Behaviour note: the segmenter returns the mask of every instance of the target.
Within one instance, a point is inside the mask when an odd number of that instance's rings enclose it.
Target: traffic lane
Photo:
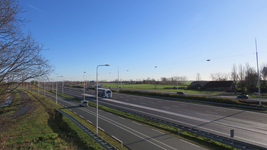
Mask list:
[[[197,120],[192,120],[192,118],[188,119],[189,118],[184,118],[180,116],[175,116],[168,114],[167,115],[161,112],[154,112],[150,110],[146,110],[146,109],[142,110],[139,108],[127,106],[128,107],[122,107],[122,108],[130,110],[151,116],[158,117],[168,121],[177,123],[185,126],[194,128],[198,129],[226,137],[229,137],[229,133],[231,129],[235,129],[236,133],[236,134],[235,138],[239,140],[253,144],[260,145],[264,147],[266,147],[267,142],[265,138],[266,136],[267,135],[260,132],[255,132],[252,130],[240,128],[241,127],[231,125],[224,123],[213,121],[207,121],[200,119],[197,118]],[[100,100],[99,103],[107,104],[111,105],[110,102],[104,102]],[[118,104],[114,105],[118,107]]]
[[[175,101],[159,99],[146,97],[136,96],[125,96],[121,95],[116,97],[118,101],[119,100],[129,102],[137,104],[141,102],[144,102],[141,104],[145,104],[148,105],[152,107],[157,106],[161,106],[167,108],[176,107],[177,107],[177,111],[178,110],[182,110],[184,112],[192,112],[189,110],[193,110],[194,112],[203,113],[212,113],[226,115],[230,115],[234,113],[237,113],[244,110],[227,108],[223,107],[214,106],[198,104],[190,103]],[[247,113],[241,117],[245,120],[250,120],[254,122],[258,122],[261,123],[262,121],[262,117],[267,117],[267,114],[250,111],[243,111]],[[183,106],[178,108],[178,106],[180,105]],[[112,98],[115,99],[115,97]],[[139,101],[137,100],[140,99]]]
[[[234,110],[232,110],[237,112],[224,112],[224,110],[220,111],[218,109],[216,113],[213,109],[213,111],[206,111],[206,109],[200,109],[205,111],[203,112],[198,112],[194,107],[194,111],[187,111],[191,109],[186,108],[182,108],[184,107],[184,104],[179,104],[183,106],[178,109],[175,108],[176,112],[175,110],[174,112],[186,115],[191,115],[201,118],[207,119],[211,121],[212,120],[216,120],[228,116],[226,120],[221,121],[228,124],[232,124],[234,126],[239,126],[250,129],[253,128],[257,130],[258,130],[265,127],[263,123],[264,123],[263,120],[255,119],[256,118],[262,118],[258,116],[254,117],[253,116],[254,120],[252,121],[248,121],[249,118],[246,116],[250,116],[246,114],[244,115],[239,115],[239,113],[242,113],[246,111]],[[167,107],[159,105],[151,106],[151,104],[150,103],[150,107],[168,110],[169,111],[173,111],[172,107]],[[177,105],[173,105],[171,106],[176,107],[179,105],[175,104]],[[243,118],[241,117],[246,117],[242,120],[239,118]],[[257,126],[255,126],[256,120],[257,122]],[[145,105],[144,103],[141,105]],[[195,105],[197,104],[193,104],[191,105]],[[232,118],[232,119],[230,118],[231,116]],[[239,121],[238,122],[238,123],[235,122]],[[180,103],[182,102],[177,102]]]
[[[257,131],[258,132],[259,132],[263,131],[261,130],[267,126],[264,126],[264,122],[261,117],[257,116],[252,118],[254,118],[254,120],[252,121],[248,121],[251,117],[247,117],[250,116],[246,114],[244,115],[237,115],[241,112],[243,112],[245,111],[229,112],[226,114],[222,109],[222,112],[218,111],[220,112],[209,111],[205,111],[206,110],[207,109],[200,109],[206,112],[197,112],[195,108],[193,112],[191,111],[187,111],[191,109],[187,109],[189,108],[183,109],[184,104],[183,106],[178,109],[176,109],[176,112],[179,113],[186,115],[192,115],[201,118],[212,120],[216,120],[222,118],[223,118],[228,115],[227,119],[222,120],[220,121],[221,123],[232,124],[232,126],[239,126],[244,128],[245,129],[253,129]],[[162,106],[157,106],[160,107],[164,107],[160,109],[163,109],[171,111],[172,111],[171,107],[164,108],[166,107]],[[257,126],[255,126],[255,122],[257,121]],[[171,106],[177,107],[177,105],[173,105]],[[244,118],[243,120],[239,119],[243,117]],[[255,119],[256,118],[260,118],[262,119]],[[230,116],[233,118],[232,120],[230,117]],[[223,113],[224,114],[219,114],[219,113]],[[156,107],[155,105],[154,108]],[[239,121],[238,123],[236,122]],[[151,107],[153,107],[152,105]],[[259,131],[260,129],[261,131]]]
[[[219,95],[204,94],[194,93],[189,93],[183,92],[187,95],[201,96],[214,97],[229,98],[233,99],[237,99],[237,97],[235,96]],[[176,92],[164,91],[160,91],[148,90],[132,89],[128,89],[126,90],[135,91],[139,91],[154,92],[166,93],[171,94],[176,94]],[[258,101],[259,101],[259,98],[250,98],[248,99],[245,100]],[[264,100],[263,98],[261,100],[263,101],[267,101],[266,97]]]
[[[102,119],[99,111],[99,130],[105,129],[103,131],[110,135],[112,135],[122,140],[126,146],[132,149],[140,149],[145,148],[160,149],[160,150],[167,149],[155,143],[150,141],[149,139],[147,140],[143,138],[139,135],[134,133],[128,132],[126,131],[128,130],[124,130],[118,126],[115,125]],[[74,113],[81,116],[86,120],[88,120],[89,124],[91,121],[94,126],[95,124],[96,116],[90,113],[88,113],[82,110],[77,107],[78,103],[74,105],[72,103],[74,102],[65,102],[60,99],[58,95],[58,101],[69,109],[71,109],[73,113]],[[134,143],[132,142],[136,142],[136,144],[127,145],[127,143]],[[95,111],[95,108],[90,108],[94,111]],[[53,98],[55,97],[50,97]],[[138,142],[135,141],[140,141]]]
[[[222,131],[221,134],[226,133],[225,132],[226,131],[228,133],[230,129],[226,129],[228,130],[224,130],[224,132]],[[214,131],[221,131],[217,129],[215,129],[211,131],[213,131],[214,134]],[[188,122],[187,123],[191,121],[189,120],[184,120],[184,122]],[[245,134],[244,136],[247,138]],[[230,123],[232,124],[231,121]],[[214,124],[209,124],[212,125]],[[263,136],[258,136],[261,137]],[[251,138],[253,139],[254,137]],[[210,117],[209,115],[208,117]],[[232,127],[231,125],[230,127]],[[215,128],[214,126],[213,128]],[[253,136],[254,134],[255,134],[254,132]],[[240,138],[242,138],[241,136]],[[245,139],[244,137],[243,139]],[[250,137],[249,139],[251,139]],[[196,115],[196,114],[195,113],[195,115]],[[205,114],[204,113],[204,115],[205,115]],[[193,122],[193,124],[194,124],[194,123]],[[239,123],[239,125],[240,125],[240,124]],[[241,125],[242,127],[242,124]],[[229,126],[228,125],[228,127],[229,127]],[[203,129],[203,128],[202,127],[202,129]],[[245,132],[244,131],[244,133],[245,133]],[[224,135],[225,135],[226,134],[224,134]],[[228,135],[228,134],[227,133],[227,135]],[[252,140],[252,141],[253,141],[253,140]]]
[[[161,133],[158,131],[152,131],[152,129],[146,126],[138,125],[138,123],[134,123],[131,121],[127,119],[123,119],[124,123],[123,124],[119,124],[119,126],[123,126],[132,132],[137,132],[136,129],[132,129],[134,128],[138,128],[138,133],[143,135],[146,139],[139,140],[139,142],[138,143],[146,141],[148,139],[154,142],[157,140],[159,140],[155,142],[161,143],[157,146],[166,149],[177,149],[175,148],[174,147],[179,147],[179,149],[180,149],[184,147],[186,149],[204,149],[200,147],[191,143],[189,144],[182,140],[179,140],[178,138],[171,136],[167,134]],[[109,121],[114,123],[117,124],[121,121],[119,117],[114,115],[108,117],[108,118],[103,116],[108,114],[105,113],[107,112],[101,111],[99,111],[99,117],[103,119],[109,119]],[[84,114],[81,116],[85,118],[88,116],[82,112],[81,113],[81,109],[84,109],[84,111],[90,111],[89,114],[94,114],[95,108],[92,112],[92,110],[85,110],[85,108],[74,107],[70,108],[74,111],[74,113],[80,114]],[[107,126],[103,123],[102,127],[100,126],[100,127],[106,131],[107,128],[110,128],[111,132],[112,130],[115,132],[109,134],[113,134],[117,133],[117,132],[112,129],[114,128],[109,126]],[[66,102],[64,105],[68,105],[65,104],[68,103],[72,106],[77,104],[74,103],[73,105],[70,104],[74,102]],[[131,144],[137,143],[130,140]],[[93,120],[93,118],[88,118],[89,120]],[[164,143],[163,143],[159,141],[164,141]],[[153,148],[149,146],[148,148]],[[100,125],[100,120],[99,121],[99,125]],[[172,148],[171,146],[175,145]],[[140,147],[143,148],[145,147]]]

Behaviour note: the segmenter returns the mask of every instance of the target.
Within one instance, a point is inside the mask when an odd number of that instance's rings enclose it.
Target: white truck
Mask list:
[[[98,88],[98,96],[100,96],[106,98],[112,98],[112,91],[110,89]]]

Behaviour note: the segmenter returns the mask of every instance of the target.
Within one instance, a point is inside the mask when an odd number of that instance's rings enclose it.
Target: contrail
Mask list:
[[[29,6],[39,11],[43,12],[45,12],[33,6],[28,4],[28,6]]]

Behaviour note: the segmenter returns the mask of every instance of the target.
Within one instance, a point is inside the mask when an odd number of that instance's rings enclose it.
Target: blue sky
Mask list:
[[[23,26],[23,30],[26,34],[29,30],[36,41],[45,45],[44,48],[49,50],[44,51],[43,55],[52,62],[51,63],[55,68],[55,72],[50,77],[55,79],[57,75],[63,75],[65,80],[82,80],[84,71],[86,71],[86,78],[90,80],[95,80],[96,66],[103,64],[110,64],[110,67],[99,67],[99,80],[114,80],[118,78],[118,65],[120,69],[120,77],[122,80],[151,78],[160,79],[160,77],[185,76],[190,80],[196,79],[196,74],[200,73],[202,80],[210,80],[210,73],[230,73],[233,64],[244,64],[247,62],[252,66],[256,68],[255,46],[255,38],[257,38],[259,57],[259,64],[267,63],[267,30],[266,26],[267,22],[267,0],[185,0],[181,1],[177,0],[96,0],[81,0],[77,1],[69,0],[47,0],[43,1],[29,0],[24,0],[19,3],[26,12],[20,15],[30,21]],[[208,63],[206,59],[212,59]]]

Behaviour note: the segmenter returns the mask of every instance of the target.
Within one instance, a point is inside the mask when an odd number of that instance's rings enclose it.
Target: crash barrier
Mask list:
[[[60,113],[68,118],[84,131],[84,132],[94,139],[96,141],[103,147],[107,150],[117,150],[117,148],[116,148],[106,141],[99,136],[88,128],[73,117],[64,112],[60,110],[56,110]]]

